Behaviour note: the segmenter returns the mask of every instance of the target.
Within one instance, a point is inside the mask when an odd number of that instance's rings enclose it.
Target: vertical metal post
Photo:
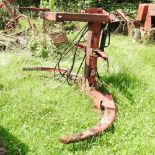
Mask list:
[[[99,47],[100,38],[101,32],[101,27],[102,23],[98,22],[92,22],[88,23],[88,33],[86,53],[85,70],[85,81],[88,82],[90,87],[95,87],[96,85],[96,80],[97,64],[97,57],[93,51],[93,49],[98,49]]]

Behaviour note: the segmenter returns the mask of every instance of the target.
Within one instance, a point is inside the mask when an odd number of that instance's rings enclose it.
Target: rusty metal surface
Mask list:
[[[149,4],[139,4],[139,6],[136,19],[138,21],[144,22],[146,19],[147,14],[148,10]]]
[[[96,58],[94,51],[93,53],[92,49],[96,49],[99,48],[99,44],[101,32],[101,29],[102,23],[96,22],[92,23],[89,23],[88,26],[88,30],[87,45],[86,50],[85,67],[85,77],[86,79],[84,80],[88,81],[90,87],[91,86],[96,86],[96,79],[97,63],[97,56]]]
[[[102,60],[108,61],[108,57],[104,52],[99,49],[93,49],[94,53],[95,51],[96,56],[99,56],[97,57],[104,59]]]
[[[0,10],[3,6],[3,3],[0,3]]]
[[[148,10],[145,22],[144,27],[145,30],[150,31],[151,31],[152,28],[155,28],[155,4],[149,4]]]
[[[56,71],[57,72],[65,73],[68,71],[65,69],[57,69],[53,67],[54,68],[50,67],[27,67],[22,69],[24,70],[22,71],[45,71],[52,72]]]
[[[140,22],[140,27],[145,29],[147,31],[151,31],[152,28],[155,28],[155,4],[139,4],[138,12],[137,15],[136,20]]]
[[[109,16],[108,14],[102,15],[104,14],[92,14],[86,13],[88,14],[84,13],[85,14],[79,13],[67,13],[51,12],[40,12],[40,16],[42,20],[43,19],[54,21],[60,22],[67,21],[74,21],[89,22],[107,22],[105,23],[109,22],[110,18],[109,20]]]
[[[53,72],[63,74],[65,76],[67,76],[69,71],[69,70],[64,69],[60,68],[62,69],[58,69],[54,67],[26,67],[22,69],[24,70],[22,71],[38,71]],[[75,80],[79,80],[83,77],[80,75],[77,76],[76,74],[72,73],[71,75],[74,79]]]
[[[102,95],[99,91],[95,90],[94,90],[90,92],[89,95],[93,100],[94,102],[94,106],[98,109],[100,109],[102,105],[105,109],[105,110],[102,115],[101,121],[98,124],[91,128],[86,130],[86,131],[68,136],[64,136],[60,138],[60,141],[65,144],[73,143],[76,142],[84,140],[90,138],[99,134],[109,127],[111,126],[115,119],[115,105],[111,95]],[[99,20],[98,22],[94,22],[88,23],[88,31],[87,44],[86,48],[83,46],[80,45],[78,46],[84,49],[85,49],[86,54],[85,63],[85,82],[87,82],[88,80],[89,86],[87,87],[96,87],[97,82],[96,82],[97,62],[97,58],[100,57],[107,61],[108,59],[108,57],[100,50],[99,49],[99,44],[100,40],[102,23]],[[92,13],[97,14],[98,12],[101,13],[105,13],[104,10],[92,9],[88,9],[84,12],[88,13]],[[102,103],[103,105],[100,104]]]
[[[100,122],[96,125],[91,128],[87,129],[88,130],[79,133],[67,136],[62,136],[60,139],[61,142],[65,144],[74,143],[76,142],[85,140],[94,136],[96,136],[103,132],[104,131],[108,128],[111,127],[116,118],[116,108],[111,94],[107,95],[104,95],[99,92],[100,91],[94,90],[92,91],[91,91],[89,95],[92,99],[94,102],[94,106],[98,109],[102,111],[101,118]]]
[[[77,43],[75,46],[80,49],[83,49],[85,52],[86,46],[80,43]]]
[[[131,20],[129,16],[127,16],[125,12],[123,10],[119,9],[114,12],[110,13],[109,17],[110,15],[110,22],[111,24],[116,23],[129,22],[131,21],[129,20]]]
[[[117,9],[117,12],[123,19],[124,20],[128,22],[130,21],[130,19],[125,13],[123,10],[119,9],[118,11]]]
[[[65,32],[55,32],[48,35],[51,37],[51,38],[53,42],[53,43],[57,45],[57,44],[66,43],[68,42],[68,40],[67,36]]]
[[[108,12],[107,12],[102,8],[87,8],[89,9],[82,10],[81,13],[92,14],[104,14],[107,15],[105,14],[109,15]]]
[[[102,110],[101,120],[98,124],[91,128],[83,132],[69,136],[64,136],[60,138],[60,141],[65,144],[72,143],[84,140],[93,136],[95,136],[101,133],[109,127],[111,126],[115,119],[115,105],[111,94],[109,95],[104,95],[95,89],[97,88],[96,74],[97,72],[97,62],[98,58],[101,58],[108,62],[108,57],[106,56],[104,52],[99,49],[102,29],[103,23],[109,23],[110,21],[110,17],[108,13],[104,10],[101,8],[90,8],[92,9],[87,9],[81,13],[69,13],[47,12],[41,12],[40,15],[41,19],[49,20],[54,21],[75,21],[88,22],[88,31],[87,42],[86,46],[85,46],[81,44],[75,44],[75,47],[76,46],[83,49],[85,53],[85,60],[84,73],[83,82],[81,79],[85,92],[91,97],[94,102],[94,107],[95,107]],[[40,71],[50,71],[59,72],[68,76],[67,73],[68,71],[63,69],[59,69],[48,67],[34,67],[32,68],[27,68],[23,69],[29,71],[33,70]],[[94,88],[93,90],[91,89]]]
[[[149,6],[148,10],[150,14],[150,16],[155,16],[155,4],[149,4]]]

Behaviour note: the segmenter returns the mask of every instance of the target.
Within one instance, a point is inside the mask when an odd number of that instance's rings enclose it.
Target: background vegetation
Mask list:
[[[17,4],[20,5],[27,6],[31,5],[34,6],[44,6],[48,7],[52,10],[59,10],[68,11],[70,10],[75,11],[90,7],[102,7],[106,9],[108,11],[110,11],[119,8],[123,8],[121,9],[128,7],[134,9],[131,6],[137,5],[139,2],[143,3],[150,2],[150,0],[116,0],[77,0],[79,1],[75,0],[31,0],[33,1],[27,0],[23,1],[17,0]],[[121,6],[120,4],[121,2]]]
[[[99,136],[86,141],[68,145],[61,144],[58,139],[62,134],[71,134],[74,132],[81,131],[93,125],[100,120],[98,115],[93,111],[91,100],[79,91],[75,86],[71,87],[60,81],[54,81],[52,73],[30,72],[23,72],[22,68],[28,66],[54,66],[56,59],[54,52],[58,50],[55,46],[48,42],[44,43],[43,37],[38,31],[38,34],[30,37],[30,41],[25,52],[18,47],[14,49],[11,54],[9,51],[0,53],[0,137],[4,142],[8,151],[8,155],[39,155],[87,155],[118,154],[122,155],[127,154],[132,155],[151,155],[155,154],[155,128],[154,124],[155,120],[155,61],[155,44],[144,45],[132,42],[132,38],[119,35],[112,35],[111,46],[105,50],[110,60],[110,69],[108,73],[106,71],[106,65],[102,62],[98,64],[102,82],[103,80],[108,86],[108,90],[112,92],[117,108],[117,119],[113,126],[105,132]],[[23,6],[39,6],[48,7],[52,10],[65,11],[78,11],[84,8],[95,6],[102,7],[109,11],[121,7],[133,15],[135,11],[139,1],[105,0],[87,0],[83,1],[67,0],[48,0],[50,1],[40,0],[32,1],[28,0],[22,1],[18,0],[17,4]],[[70,57],[62,64],[65,68],[70,62]],[[4,13],[0,10],[0,17],[7,17]],[[42,58],[48,58],[48,61]],[[28,53],[29,49],[32,53]],[[32,58],[32,55],[37,56]]]

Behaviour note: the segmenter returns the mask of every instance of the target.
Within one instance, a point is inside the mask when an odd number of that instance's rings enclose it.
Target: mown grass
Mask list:
[[[44,78],[43,75],[52,76],[49,73],[23,72],[21,67],[40,65],[48,66],[53,65],[54,62],[47,61],[37,58],[32,58],[26,53],[21,54],[17,53],[12,54],[6,53],[1,53],[0,58],[0,136],[6,144],[8,150],[8,154],[12,155],[19,154],[25,154],[29,155],[33,154],[38,155],[66,155],[75,154],[80,155],[123,154],[130,154],[151,155],[155,153],[155,128],[154,124],[155,120],[155,59],[155,45],[149,45],[133,44],[132,39],[122,36],[112,36],[112,46],[105,51],[109,55],[110,63],[110,70],[108,74],[106,71],[105,64],[99,63],[99,70],[103,80],[108,84],[108,88],[113,94],[117,107],[117,119],[112,128],[108,130],[101,135],[95,138],[86,141],[68,145],[64,145],[59,142],[58,138],[63,134],[73,133],[91,126],[99,120],[99,116],[93,111],[91,100],[83,94],[74,86],[71,87],[58,81],[55,81],[51,78]]]

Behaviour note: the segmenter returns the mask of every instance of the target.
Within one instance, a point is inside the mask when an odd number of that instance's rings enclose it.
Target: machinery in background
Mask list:
[[[139,26],[135,32],[136,32],[135,34],[135,38],[139,36],[138,33],[138,29],[139,31],[140,37],[143,39],[149,39],[154,40],[155,38],[155,4],[139,4],[139,6],[136,19],[137,25],[139,25]]]
[[[139,41],[146,42],[155,40],[155,4],[151,4],[145,3],[147,4],[139,4],[139,5],[136,18],[133,23],[134,27],[134,39],[135,41]]]
[[[116,20],[118,17],[119,21],[115,23],[118,25],[119,24],[125,23],[124,26],[125,33],[129,35],[133,35],[135,41],[140,41],[144,42],[151,41],[155,40],[155,4],[152,4],[147,3],[143,4],[139,4],[139,5],[136,17],[135,19],[130,17],[124,12],[122,10],[118,10],[113,14],[111,14],[111,16],[115,15],[117,18],[114,19]],[[122,28],[121,30],[120,28],[120,32],[123,32]],[[120,27],[118,26],[117,26],[116,30]],[[113,25],[114,27],[114,24]]]
[[[16,28],[16,24],[17,25],[20,18],[24,18],[27,22],[30,28],[31,30],[33,26],[29,18],[30,17],[28,17],[25,15],[18,12],[19,11],[33,11],[37,12],[42,11],[51,11],[47,8],[43,8],[29,7],[16,7],[15,4],[15,0],[2,0],[2,2],[0,4],[0,9],[5,8],[10,16],[12,18],[6,23],[5,24],[4,29],[9,29]]]
[[[148,31],[155,30],[155,4],[139,4],[138,12],[137,14],[136,21],[140,23],[140,28],[146,30],[144,31]]]
[[[32,28],[32,25],[28,17],[23,14],[18,14],[17,16],[15,2],[14,0],[2,0],[2,2],[0,4],[0,8],[1,10],[4,6],[5,7],[7,11],[11,18],[5,25],[4,29],[10,29],[15,28],[17,24],[19,19],[22,18],[24,18],[27,22],[30,28]],[[13,9],[10,8],[14,7],[13,8]]]

